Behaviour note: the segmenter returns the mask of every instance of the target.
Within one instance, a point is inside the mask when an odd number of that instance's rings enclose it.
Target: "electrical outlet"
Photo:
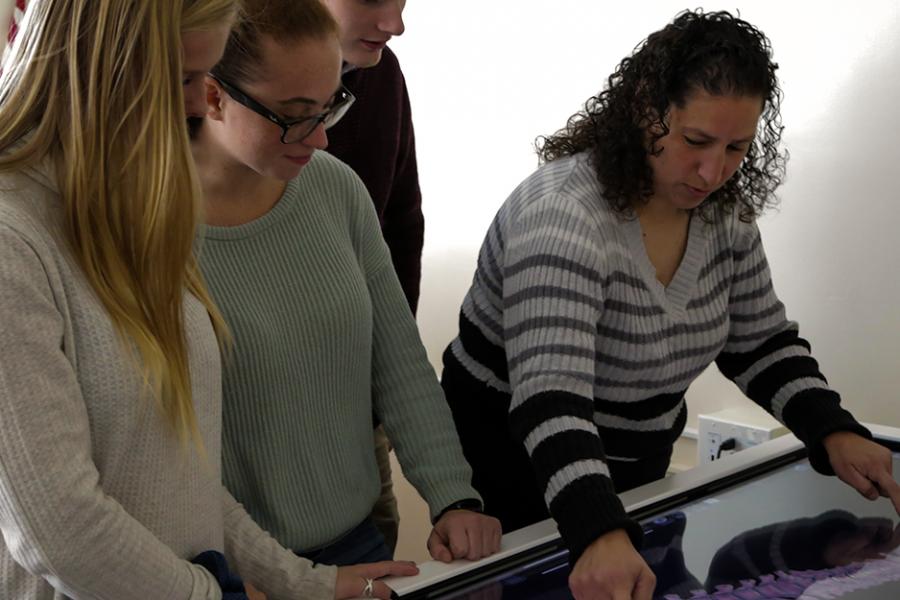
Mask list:
[[[719,411],[715,413],[698,415],[698,460],[700,464],[708,463],[786,433],[787,430],[768,415],[759,415],[744,409],[737,408]]]
[[[717,459],[722,440],[721,434],[711,431],[706,433],[704,440],[706,462],[710,462]]]

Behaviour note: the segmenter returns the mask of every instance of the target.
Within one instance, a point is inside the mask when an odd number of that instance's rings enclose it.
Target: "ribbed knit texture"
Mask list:
[[[0,509],[0,599],[9,600],[112,599],[116,600],[179,599],[219,599],[222,592],[209,572],[187,560],[208,549],[226,553],[230,566],[255,580],[270,598],[333,598],[336,569],[312,566],[279,545],[255,525],[245,511],[225,491],[220,481],[221,377],[219,350],[206,309],[195,298],[186,295],[184,309],[194,405],[206,453],[205,461],[191,446],[182,449],[171,429],[142,388],[141,380],[108,316],[70,256],[62,223],[62,205],[54,180],[46,170],[0,174]]]
[[[424,226],[415,149],[415,141],[408,90],[397,58],[389,48],[384,48],[379,64],[371,68],[353,69],[343,74],[343,84],[358,98],[346,116],[328,131],[329,152],[351,166],[364,182],[372,198],[395,268],[411,309],[415,313],[418,301],[421,275],[421,257],[424,240]]]
[[[838,395],[831,390],[775,295],[756,224],[744,224],[732,215],[722,216],[712,225],[692,216],[686,250],[673,280],[665,287],[658,281],[643,245],[639,221],[620,218],[603,203],[596,177],[584,155],[550,162],[522,183],[500,209],[481,248],[473,284],[462,304],[459,337],[451,343],[452,358],[461,363],[467,376],[509,395],[509,427],[530,455],[544,500],[576,554],[603,532],[622,524],[622,508],[610,485],[607,460],[636,461],[672,444],[682,432],[686,417],[684,394],[690,383],[714,360],[748,395],[811,446],[815,468],[830,471],[820,443],[822,436],[840,428],[867,434],[839,404]],[[478,402],[478,397],[452,400]]]
[[[349,167],[326,153],[318,151],[268,214],[241,227],[206,227],[201,260],[208,283],[234,334],[234,352],[224,371],[224,471],[226,485],[261,525],[288,547],[304,552],[326,545],[359,524],[370,512],[381,488],[373,451],[373,409],[386,428],[406,476],[427,501],[434,515],[453,501],[478,496],[470,486],[471,472],[464,460],[443,395],[428,360],[381,235],[373,206],[361,181]]]

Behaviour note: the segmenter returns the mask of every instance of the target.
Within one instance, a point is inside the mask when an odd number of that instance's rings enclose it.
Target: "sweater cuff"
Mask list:
[[[570,553],[570,563],[574,564],[588,547],[602,535],[617,529],[625,529],[636,549],[640,549],[643,539],[643,531],[639,524],[629,518],[618,496],[614,493],[611,481],[602,475],[587,475],[567,485],[551,503],[549,509],[557,523],[560,534]]]
[[[867,439],[872,440],[872,433],[863,426],[847,411],[841,407],[838,394],[831,391],[812,390],[795,395],[786,406],[783,413],[784,422],[807,447],[810,465],[818,472],[824,475],[835,475],[823,442],[825,438],[832,433],[843,431],[855,433]]]
[[[210,550],[197,555],[191,562],[201,566],[211,573],[216,580],[222,593],[222,600],[247,600],[247,596],[241,579],[234,573],[230,569],[223,554],[219,552]]]

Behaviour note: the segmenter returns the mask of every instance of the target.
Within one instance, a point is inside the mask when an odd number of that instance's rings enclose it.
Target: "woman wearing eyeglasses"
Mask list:
[[[221,374],[220,343],[228,334],[199,274],[193,251],[196,230],[198,187],[183,126],[185,115],[197,114],[203,103],[203,76],[221,56],[237,10],[235,0],[44,0],[32,3],[2,67],[0,82],[0,453],[0,598],[7,600],[113,599],[120,600],[245,600],[262,596],[236,578],[235,572],[258,585],[271,600],[351,598],[367,592],[387,598],[390,591],[372,579],[386,573],[414,573],[410,565],[387,563],[339,569],[311,565],[275,543],[222,488],[220,477]]]
[[[480,514],[481,505],[434,372],[429,365],[364,185],[348,166],[322,151],[327,145],[325,128],[341,118],[353,99],[340,85],[341,53],[337,27],[327,10],[314,0],[244,0],[246,19],[232,33],[223,58],[207,80],[208,114],[193,141],[206,201],[207,222],[200,261],[211,291],[232,331],[235,348],[225,367],[223,466],[226,485],[262,526],[286,546],[319,563],[343,565],[391,558],[383,539],[368,517],[381,489],[373,451],[373,412],[384,423],[408,478],[428,502],[435,527],[427,543],[435,559],[479,558],[498,550],[500,534],[498,521]]]

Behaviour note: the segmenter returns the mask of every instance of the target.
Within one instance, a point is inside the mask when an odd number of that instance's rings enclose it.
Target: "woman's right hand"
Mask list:
[[[380,598],[384,600],[390,600],[391,594],[390,588],[378,579],[388,576],[409,576],[416,575],[419,571],[415,563],[406,561],[384,561],[380,562],[354,565],[338,568],[337,580],[335,590],[335,600],[341,600],[366,597],[365,590],[369,579],[373,580],[372,593],[371,597]]]
[[[569,585],[575,600],[651,600],[656,582],[655,576],[632,544],[626,532],[622,528],[602,535],[587,548],[576,563],[569,578]]]

